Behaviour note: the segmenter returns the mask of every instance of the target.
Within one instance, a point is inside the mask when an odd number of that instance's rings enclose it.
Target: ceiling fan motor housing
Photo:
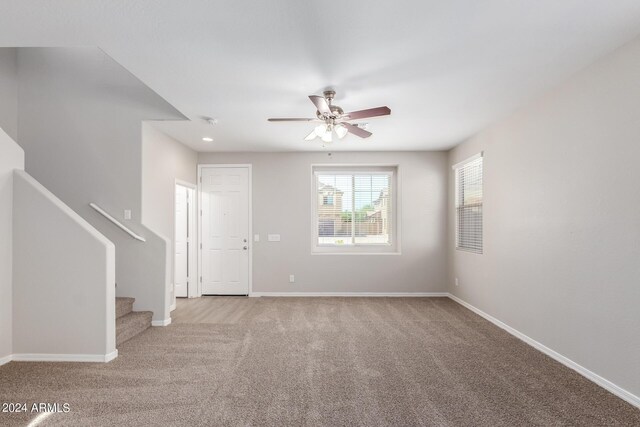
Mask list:
[[[340,116],[344,114],[344,110],[340,107],[336,105],[332,105],[332,102],[335,97],[336,92],[332,90],[328,90],[323,92],[324,97],[327,101],[327,103],[332,114],[328,116],[323,115],[320,111],[317,111],[316,114],[319,119],[324,120],[328,122],[330,120],[334,120],[340,118]]]
[[[323,92],[323,94],[328,103],[331,104],[331,102],[334,98],[336,93],[334,90],[327,90]]]
[[[316,111],[316,115],[318,119],[327,121],[328,120],[334,120],[340,118],[344,113],[343,109],[341,107],[334,105],[332,105],[328,108],[330,108],[332,114],[328,116],[323,115],[320,111]]]

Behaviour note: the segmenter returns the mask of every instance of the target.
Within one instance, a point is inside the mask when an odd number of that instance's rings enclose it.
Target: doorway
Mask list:
[[[200,274],[202,295],[249,295],[251,286],[251,247],[250,243],[251,229],[251,165],[199,165],[200,185],[200,206],[201,210],[200,225]]]
[[[196,187],[192,184],[180,181],[176,181],[175,186],[175,204],[174,253],[174,271],[173,304],[175,307],[175,297],[193,297],[198,296],[197,283],[196,279],[197,273],[197,265],[196,234],[195,230],[196,222],[196,196],[195,198]]]

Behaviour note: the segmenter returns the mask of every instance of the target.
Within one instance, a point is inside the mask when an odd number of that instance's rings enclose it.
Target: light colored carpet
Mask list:
[[[172,326],[151,328],[121,346],[118,359],[106,364],[56,363],[11,363],[0,368],[0,402],[69,402],[72,412],[51,415],[41,425],[71,426],[216,425],[247,426],[379,426],[432,425],[436,426],[605,425],[640,425],[640,411],[450,300],[445,298],[220,298],[180,301]],[[0,425],[23,425],[35,416],[2,414]]]

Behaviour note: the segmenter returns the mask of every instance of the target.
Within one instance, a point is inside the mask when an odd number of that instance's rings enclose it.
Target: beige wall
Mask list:
[[[453,250],[453,220],[449,226],[450,291],[467,302],[630,392],[640,397],[640,213],[640,83],[640,41],[636,41],[590,67],[503,121],[487,129],[450,152],[449,166],[484,150],[484,255]],[[449,170],[449,218],[453,218],[453,172]]]
[[[18,70],[17,55],[17,48],[0,48],[0,127],[15,141],[17,141],[18,121],[18,93],[17,74]]]
[[[175,214],[175,184],[177,180],[197,185],[197,169],[198,153],[153,127],[153,123],[142,123],[142,223],[166,238],[170,240],[168,268],[168,286],[171,290],[174,280],[174,254],[173,249]]]
[[[165,293],[167,282],[167,241],[141,223],[142,189],[142,152],[141,129],[143,120],[181,120],[185,117],[98,48],[73,47],[69,48],[18,48],[19,95],[18,102],[20,144],[26,152],[26,171],[88,221],[116,245],[116,263],[117,295],[137,298],[133,309],[153,311],[153,321],[165,321],[169,316],[168,303]],[[133,239],[88,206],[92,202],[97,204],[147,240],[143,243]],[[122,215],[125,209],[131,210],[132,218],[126,221]]]
[[[12,352],[12,247],[13,169],[24,169],[24,152],[16,142],[17,136],[17,104],[18,100],[17,51],[13,48],[0,48],[0,365]]]
[[[142,177],[142,223],[173,240],[175,204],[174,197],[176,179],[196,185],[197,181],[197,171],[198,153],[153,127],[152,123],[144,123],[142,129]]]
[[[260,233],[261,241],[253,244],[253,291],[258,292],[438,292],[446,291],[446,196],[447,154],[442,152],[337,152],[330,157],[326,153],[200,153],[198,163],[250,163],[253,167],[253,233]],[[401,178],[400,186],[401,204],[401,255],[311,255],[311,201],[315,198],[311,190],[311,164],[353,164],[398,164]],[[281,234],[281,242],[267,242],[267,234]],[[296,283],[289,283],[289,274],[295,274]]]
[[[4,363],[3,359],[12,354],[12,342],[13,336],[12,327],[12,292],[13,274],[12,270],[13,226],[13,169],[24,169],[24,152],[0,127],[0,364]]]
[[[43,358],[47,359],[107,361],[115,356],[115,246],[94,228],[25,172],[19,171],[14,173],[13,268],[13,353],[17,359]]]

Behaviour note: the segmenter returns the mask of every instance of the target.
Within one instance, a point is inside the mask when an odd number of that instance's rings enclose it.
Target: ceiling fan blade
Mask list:
[[[390,115],[391,111],[388,107],[384,106],[380,107],[362,110],[346,113],[345,116],[348,116],[346,120],[353,120],[367,118],[375,117],[379,116]]]
[[[372,133],[360,128],[359,127],[349,123],[343,122],[342,125],[346,127],[349,132],[353,134],[362,138],[366,138],[371,137]]]
[[[304,140],[308,141],[312,141],[313,140],[318,136],[315,130],[315,128],[311,133],[304,138]]]
[[[272,122],[291,121],[302,121],[307,122],[312,121],[316,121],[319,119],[311,118],[269,118],[268,121]]]
[[[319,112],[322,114],[327,115],[331,115],[331,111],[327,102],[325,98],[321,96],[314,95],[310,95],[309,98],[314,104]]]

